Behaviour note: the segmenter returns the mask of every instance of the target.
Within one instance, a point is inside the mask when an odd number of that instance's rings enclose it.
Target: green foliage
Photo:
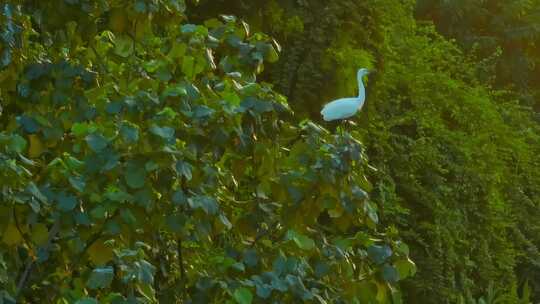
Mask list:
[[[0,122],[0,232],[0,302],[101,303],[284,303],[307,302],[336,303],[391,303],[400,301],[399,281],[416,273],[406,245],[400,241],[395,227],[378,228],[377,206],[366,195],[374,189],[366,176],[375,168],[368,166],[364,146],[347,131],[335,136],[309,120],[298,123],[283,96],[275,92],[269,84],[256,81],[266,62],[276,61],[279,45],[264,34],[250,31],[248,24],[227,15],[195,24],[187,23],[184,1],[53,1],[3,3],[1,23],[7,34],[3,35],[0,94],[3,110]],[[368,60],[364,52],[353,52]]]
[[[538,55],[540,38],[540,17],[537,8],[540,2],[535,0],[519,1],[470,2],[464,1],[450,2],[435,0],[418,1],[416,13],[419,18],[432,20],[440,32],[457,40],[460,45],[476,57],[491,64],[479,66],[478,75],[495,86],[512,89],[519,95],[521,103],[535,107],[536,111],[540,110],[540,104],[538,100],[540,83],[537,76],[540,70],[538,68],[539,59]]]
[[[538,87],[537,6],[535,1],[363,1],[268,1],[266,5],[240,0],[227,4],[229,11],[259,20],[257,29],[271,33],[282,45],[283,53],[279,62],[263,75],[287,96],[295,112],[313,119],[320,119],[320,106],[333,99],[354,95],[354,73],[358,67],[373,66],[379,71],[368,80],[366,105],[358,116],[358,133],[364,140],[371,163],[380,170],[370,175],[375,189],[373,199],[380,207],[381,220],[388,225],[396,225],[411,248],[411,254],[418,267],[418,274],[404,283],[405,300],[416,303],[456,303],[465,293],[478,300],[491,283],[505,296],[502,303],[518,303],[518,295],[510,289],[527,279],[536,293],[532,300],[539,300],[539,232],[540,178],[538,171],[540,145],[538,115],[534,110]],[[431,17],[436,23],[436,28],[428,22],[414,20],[414,13]],[[204,2],[196,17],[204,16],[211,2]],[[437,33],[436,29],[458,39],[458,45]],[[287,26],[292,19],[300,19],[301,29]]]
[[[12,2],[0,6],[0,184],[0,300],[7,302],[121,303],[125,302],[258,303],[273,302],[382,303],[526,303],[540,299],[539,155],[538,96],[538,21],[535,1],[300,1],[284,0],[258,1],[66,1]],[[360,67],[375,67],[379,71],[367,80],[367,100],[354,131],[333,135],[308,119],[299,124],[298,117],[319,119],[320,105],[334,98],[355,95],[355,70]],[[457,45],[436,32],[457,39]]]

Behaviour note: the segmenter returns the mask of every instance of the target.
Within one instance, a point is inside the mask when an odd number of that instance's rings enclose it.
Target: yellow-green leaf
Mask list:
[[[37,244],[40,245],[44,244],[47,241],[48,237],[48,230],[45,224],[41,223],[38,223],[32,227],[31,236],[32,241]]]
[[[16,227],[14,223],[10,223],[7,227],[5,231],[3,233],[2,241],[9,246],[20,244],[23,240],[22,236]]]
[[[103,265],[112,260],[113,256],[113,250],[107,246],[106,246],[102,240],[99,240],[89,247],[88,252],[89,257],[92,262],[97,265]]]

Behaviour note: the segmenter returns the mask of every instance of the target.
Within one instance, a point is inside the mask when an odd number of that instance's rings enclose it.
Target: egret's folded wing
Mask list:
[[[330,121],[334,120],[347,118],[353,115],[357,112],[358,108],[358,102],[357,98],[342,98],[329,103],[324,106],[321,112],[325,121]]]

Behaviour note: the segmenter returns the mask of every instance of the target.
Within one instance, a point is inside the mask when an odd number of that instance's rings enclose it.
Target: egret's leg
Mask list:
[[[344,125],[345,123],[344,130],[345,128],[345,133],[350,134],[350,127],[349,129],[350,124],[349,120],[344,120]]]
[[[345,121],[347,122],[347,133],[351,134],[349,133],[351,133],[351,128],[357,125],[352,121],[350,120]]]

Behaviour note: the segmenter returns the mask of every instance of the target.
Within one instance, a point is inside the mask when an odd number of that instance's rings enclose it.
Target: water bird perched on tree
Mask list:
[[[368,69],[362,68],[357,71],[357,76],[359,91],[358,97],[344,98],[338,99],[331,102],[325,105],[321,111],[322,116],[325,121],[330,121],[344,119],[348,118],[352,116],[361,109],[364,103],[365,99],[365,89],[362,78],[369,73]]]

